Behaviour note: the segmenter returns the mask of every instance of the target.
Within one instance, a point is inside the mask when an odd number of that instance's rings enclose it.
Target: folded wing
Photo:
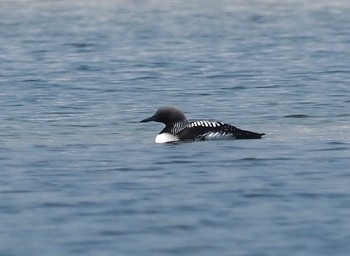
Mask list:
[[[213,121],[208,121],[204,120],[202,121],[196,121],[189,124],[177,134],[180,140],[199,140],[222,139],[230,138],[234,139],[260,139],[265,133],[257,133],[240,129],[234,126],[225,123]]]

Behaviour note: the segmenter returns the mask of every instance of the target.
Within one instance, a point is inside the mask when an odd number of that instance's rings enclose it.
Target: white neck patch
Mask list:
[[[156,136],[155,141],[157,143],[163,143],[174,142],[179,140],[178,137],[175,136],[169,133],[161,133]]]

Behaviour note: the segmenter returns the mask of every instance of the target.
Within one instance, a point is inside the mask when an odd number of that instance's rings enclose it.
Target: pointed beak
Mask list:
[[[142,123],[147,122],[154,121],[154,117],[152,115],[151,117],[144,119],[140,121]]]

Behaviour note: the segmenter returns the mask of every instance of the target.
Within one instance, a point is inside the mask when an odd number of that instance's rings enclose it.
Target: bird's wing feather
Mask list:
[[[256,139],[260,138],[265,134],[258,133],[242,130],[234,126],[225,123],[213,121],[208,121],[205,120],[201,121],[196,121],[189,124],[177,134],[180,140],[195,140],[216,139],[220,139],[226,137],[231,137],[235,139]]]

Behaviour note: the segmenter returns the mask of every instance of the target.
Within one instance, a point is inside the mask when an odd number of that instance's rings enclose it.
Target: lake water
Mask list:
[[[0,1],[0,256],[75,255],[93,256],[114,255],[244,255],[248,256],[293,255],[350,255],[350,2],[321,0],[201,1],[51,1]],[[155,144],[154,139],[163,126],[157,123],[138,123],[164,105],[173,105],[183,110],[190,119],[207,119],[227,122],[243,129],[267,133],[263,140],[217,141],[164,145]]]

